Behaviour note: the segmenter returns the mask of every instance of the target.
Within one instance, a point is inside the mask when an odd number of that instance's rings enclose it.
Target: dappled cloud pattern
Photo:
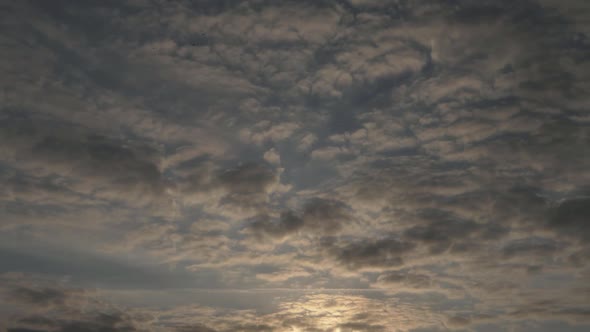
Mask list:
[[[0,264],[0,330],[9,332],[162,331],[195,332],[270,331],[274,332],[443,331],[581,331],[590,329],[590,4],[583,0],[447,0],[189,1],[139,0],[117,1],[30,1],[7,1],[0,5]]]

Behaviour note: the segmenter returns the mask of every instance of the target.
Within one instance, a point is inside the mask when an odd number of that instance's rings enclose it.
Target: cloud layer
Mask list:
[[[587,281],[590,276],[590,115],[589,6],[583,1],[372,1],[156,1],[132,0],[115,2],[80,1],[75,3],[13,2],[2,6],[0,121],[0,329],[12,332],[51,331],[323,331],[576,331],[590,328]]]

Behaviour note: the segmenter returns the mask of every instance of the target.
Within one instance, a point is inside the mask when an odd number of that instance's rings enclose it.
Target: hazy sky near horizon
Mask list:
[[[583,0],[346,0],[240,1],[220,0],[6,1],[0,1],[0,330],[8,332],[235,332],[285,332],[590,331],[590,2]]]

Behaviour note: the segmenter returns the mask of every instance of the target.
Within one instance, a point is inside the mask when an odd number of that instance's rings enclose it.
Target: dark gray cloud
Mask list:
[[[381,239],[364,239],[352,242],[335,242],[331,239],[326,239],[322,245],[329,254],[333,256],[338,263],[343,264],[346,268],[354,270],[367,267],[386,268],[399,266],[404,264],[403,255],[413,250],[416,246],[414,243],[401,240],[396,237],[392,236]]]
[[[133,321],[127,316],[121,313],[99,313],[93,316],[81,318],[76,318],[71,320],[55,319],[41,319],[34,317],[24,318],[18,323],[33,326],[37,325],[40,329],[34,327],[30,328],[26,327],[22,328],[20,327],[10,328],[6,331],[46,331],[46,330],[62,332],[87,331],[102,331],[109,332],[132,331],[141,331],[134,327]]]
[[[365,323],[346,323],[339,326],[342,331],[358,331],[369,332],[384,331],[386,330],[385,326],[377,325],[373,325]]]
[[[113,314],[105,313],[98,314],[90,320],[86,321],[63,322],[59,324],[61,325],[57,330],[61,332],[86,331],[107,331],[111,332],[122,331],[138,331],[124,314],[117,313]]]
[[[590,199],[586,198],[578,198],[576,199],[569,199],[559,203],[560,204],[551,211],[548,224],[550,228],[557,230],[559,232],[580,238],[586,242],[590,239],[590,228],[587,223],[590,219]]]
[[[422,242],[430,246],[431,252],[435,253],[444,251],[450,247],[455,242],[466,238],[480,228],[478,224],[472,221],[456,219],[455,218],[443,215],[437,215],[427,217],[434,220],[430,221],[425,225],[414,226],[407,229],[404,233],[404,235],[407,239]]]
[[[260,234],[280,238],[299,231],[304,231],[313,234],[329,235],[338,233],[345,224],[351,221],[353,217],[350,212],[350,208],[340,201],[316,198],[305,203],[300,213],[292,211],[287,211],[282,213],[278,221],[272,221],[267,218],[255,221],[251,226],[254,232]]]
[[[31,330],[40,331],[139,331],[135,326],[134,318],[122,311],[101,303],[93,295],[93,291],[85,289],[64,287],[51,282],[34,281],[42,285],[32,285],[32,280],[26,277],[17,279],[3,276],[3,285],[1,291],[7,295],[8,302],[21,310],[7,320],[7,331]]]
[[[255,195],[265,191],[266,187],[273,183],[275,180],[275,175],[268,169],[256,164],[245,164],[235,168],[227,170],[219,175],[219,180],[221,184],[229,188],[229,189],[232,194],[251,195]]]
[[[448,318],[447,323],[452,327],[463,327],[468,325],[471,323],[471,319],[469,317],[457,316],[453,316]]]
[[[548,239],[536,238],[531,238],[529,239],[525,239],[517,240],[510,242],[502,249],[502,253],[504,257],[509,258],[519,255],[534,256],[549,256],[556,252],[559,248],[559,245],[552,240]]]
[[[227,194],[220,200],[222,205],[226,204],[247,207],[258,207],[266,203],[267,195],[271,185],[275,184],[277,180],[277,175],[271,170],[261,165],[255,164],[244,164],[232,169],[223,171],[218,177],[219,184],[227,190]]]
[[[175,177],[175,195],[173,199],[189,202],[193,205],[200,205],[212,214],[222,215],[227,214],[237,218],[244,218],[256,215],[268,213],[273,194],[281,193],[289,189],[281,184],[280,171],[262,162],[256,162],[238,163],[232,167],[217,165],[206,156],[183,161],[171,171]]]
[[[21,170],[33,171],[36,176],[53,176],[55,182],[34,188],[39,192],[48,191],[61,191],[65,194],[95,195],[99,198],[118,200],[128,200],[135,197],[135,204],[161,196],[164,192],[167,186],[158,167],[158,151],[148,144],[108,137],[70,122],[31,117],[8,112],[0,125],[5,157],[4,162]],[[22,191],[27,182],[44,180],[20,176],[18,180],[14,177],[12,184],[13,191]],[[61,185],[55,184],[59,181]]]
[[[281,238],[287,235],[298,231],[304,226],[304,222],[302,218],[291,211],[287,211],[282,213],[278,222],[269,221],[267,217],[263,217],[264,219],[253,222],[251,226],[254,232],[272,236],[273,237]]]
[[[329,234],[336,233],[346,222],[350,221],[352,217],[348,208],[344,203],[335,200],[317,199],[313,199],[305,205],[302,217],[306,226],[313,230],[316,230],[324,234]]]
[[[389,284],[399,284],[411,288],[421,289],[422,288],[428,288],[432,286],[432,281],[430,276],[423,274],[410,273],[401,271],[393,271],[379,276],[378,281],[382,283]]]
[[[65,294],[61,291],[56,289],[48,288],[34,289],[23,287],[19,287],[11,291],[12,296],[15,300],[20,301],[37,306],[57,305],[63,304],[68,294]]]
[[[178,332],[216,332],[216,330],[209,328],[205,326],[199,326],[195,325],[195,326],[186,327],[182,327],[177,329]]]

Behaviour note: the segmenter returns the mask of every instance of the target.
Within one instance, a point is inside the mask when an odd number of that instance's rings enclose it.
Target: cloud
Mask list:
[[[299,125],[295,123],[282,123],[273,125],[266,121],[257,124],[254,130],[247,129],[243,129],[240,135],[242,138],[256,144],[261,144],[269,141],[272,142],[277,142],[288,138],[292,136],[295,131],[299,128]]]
[[[305,203],[300,213],[289,211],[282,212],[278,221],[273,221],[266,218],[255,221],[251,226],[252,230],[257,234],[278,238],[282,238],[288,235],[298,232],[305,232],[311,234],[316,234],[329,235],[338,233],[344,225],[352,220],[352,216],[349,209],[346,205],[339,201],[319,198],[309,200]]]
[[[435,220],[428,222],[428,224],[424,226],[416,226],[406,229],[404,235],[407,239],[422,242],[430,246],[431,253],[434,253],[444,251],[454,242],[466,238],[479,229],[479,225],[471,221],[467,221],[452,219],[448,219],[443,216],[441,216],[440,220]]]
[[[380,239],[364,239],[349,243],[341,243],[328,240],[323,243],[323,247],[330,255],[334,257],[335,261],[352,270],[367,268],[385,268],[399,266],[403,265],[403,255],[411,251],[415,248],[415,243],[404,241],[393,236]]]
[[[0,304],[0,330],[203,331],[398,331],[460,329],[525,330],[530,327],[565,330],[572,324],[587,325],[588,209],[588,95],[589,81],[587,6],[583,1],[532,0],[528,1],[319,1],[177,2],[132,0],[107,6],[101,3],[54,6],[41,3],[17,2],[4,6],[2,42],[5,60],[0,65],[0,237],[3,274],[33,274],[32,279],[2,289],[10,305]],[[113,305],[98,301],[88,289],[108,292]],[[258,294],[264,301],[251,301],[246,295]],[[198,306],[205,296],[213,307]],[[81,303],[97,305],[86,312]],[[48,278],[62,286],[41,283]]]
[[[6,299],[17,311],[7,319],[7,331],[92,331],[96,330],[107,331],[139,331],[135,326],[134,319],[128,314],[116,309],[109,304],[100,302],[96,297],[96,293],[87,289],[66,287],[47,280],[37,279],[22,275],[17,278],[2,274],[3,283],[0,292],[8,295]]]
[[[19,287],[11,291],[11,297],[17,301],[22,302],[36,306],[45,306],[58,305],[63,304],[67,296],[64,292],[56,289],[48,288],[35,289],[24,287]]]
[[[271,164],[278,165],[280,165],[280,156],[274,148],[269,150],[264,154],[264,159]]]
[[[66,276],[71,280],[81,285],[100,285],[106,288],[151,288],[155,287],[174,288],[190,287],[204,281],[181,270],[171,271],[164,265],[151,262],[146,262],[147,258],[131,260],[123,258],[110,254],[95,252],[89,248],[80,248],[72,244],[39,243],[32,244],[27,248],[15,248],[15,244],[7,241],[0,249],[0,255],[5,263],[0,269],[3,274],[18,271],[29,274],[47,275],[58,279]],[[14,294],[26,299],[27,294],[31,299],[36,296],[55,295],[55,301],[59,300],[60,294],[45,294],[43,289],[27,291],[23,289],[21,293]],[[46,302],[52,302],[54,299],[48,298]],[[33,239],[24,237],[29,241]]]
[[[255,221],[251,226],[253,231],[260,234],[281,238],[291,233],[296,232],[302,228],[304,224],[303,220],[292,211],[282,212],[280,217],[279,222],[272,222],[265,218],[265,219]]]
[[[380,275],[378,278],[378,283],[394,285],[398,284],[410,288],[420,289],[425,288],[430,288],[432,285],[432,281],[430,276],[422,274],[418,274],[402,272],[398,271],[394,271],[384,274]]]
[[[53,191],[61,190],[66,195],[70,190],[70,195],[94,195],[98,198],[127,201],[131,203],[151,202],[156,198],[162,196],[169,185],[162,176],[158,164],[158,151],[151,146],[140,143],[127,142],[100,135],[90,130],[78,127],[71,123],[23,117],[10,113],[2,120],[4,149],[7,157],[5,161],[24,171],[38,170],[36,176],[57,175],[63,177],[62,183],[67,184],[65,188],[55,185]],[[44,187],[38,187],[40,192]]]
[[[106,331],[110,332],[125,331],[139,331],[134,325],[128,316],[121,313],[98,313],[97,315],[81,318],[83,319],[78,318],[70,320],[62,320],[58,319],[52,320],[39,319],[35,317],[23,318],[20,322],[24,325],[34,326],[32,329],[27,327],[23,328],[19,327],[6,329],[8,331],[20,332],[27,331],[44,331],[35,327],[47,329],[48,327],[52,331],[64,332],[83,331]],[[44,324],[36,324],[43,320]]]
[[[379,331],[383,331],[385,330],[385,326],[378,325],[374,325],[363,323],[346,323],[341,325],[340,324],[339,328],[344,331],[361,331],[368,332]]]
[[[589,206],[590,200],[586,198],[580,198],[576,199],[570,199],[562,202],[551,211],[548,223],[549,227],[565,234],[577,237],[584,241],[588,241],[590,234],[588,224],[588,220],[590,217],[590,210]]]
[[[502,249],[502,253],[505,258],[509,258],[520,255],[525,255],[529,257],[534,256],[542,256],[540,257],[551,255],[558,250],[559,246],[551,239],[531,238],[525,239],[515,240],[509,243]]]
[[[343,223],[350,221],[352,217],[346,205],[339,201],[324,199],[313,199],[306,204],[302,216],[306,227],[310,228],[313,231],[318,231],[324,234],[330,234],[338,232]]]
[[[273,195],[278,195],[290,191],[290,186],[282,184],[280,179],[281,169],[272,168],[265,164],[256,162],[240,163],[233,167],[222,167],[205,158],[196,158],[182,163],[174,169],[178,182],[175,192],[175,199],[188,206],[201,206],[212,214],[220,216],[227,215],[234,217],[241,215],[243,219],[260,214],[267,213],[272,203]]]
[[[220,174],[219,177],[220,184],[228,188],[229,191],[233,193],[251,193],[255,194],[263,191],[271,184],[275,181],[275,175],[269,170],[259,165],[253,164],[244,164],[235,168],[227,170]]]
[[[231,204],[239,207],[252,208],[261,207],[266,201],[271,186],[277,182],[277,175],[270,170],[260,165],[254,164],[244,164],[235,168],[226,170],[218,175],[219,185],[226,189],[226,194],[221,200],[221,205]]]
[[[448,318],[447,323],[452,327],[463,327],[469,325],[471,322],[470,318],[466,317],[458,316],[453,316]]]
[[[178,332],[216,332],[216,330],[210,328],[205,326],[200,326],[194,325],[196,326],[185,327],[177,329]]]

